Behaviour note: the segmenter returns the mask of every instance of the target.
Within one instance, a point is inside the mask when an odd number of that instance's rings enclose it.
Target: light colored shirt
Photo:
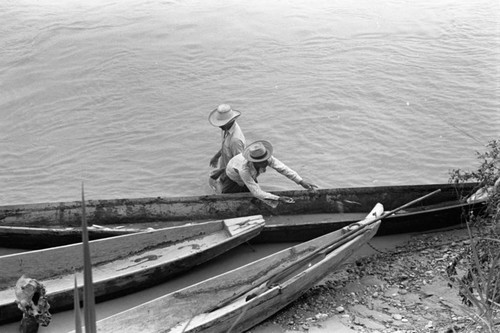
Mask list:
[[[262,200],[267,199],[274,200],[278,200],[279,196],[263,191],[257,182],[257,177],[266,170],[256,170],[252,162],[245,159],[242,154],[238,154],[230,160],[226,168],[226,173],[229,178],[241,186],[247,185],[246,186],[254,196]],[[293,181],[298,184],[303,180],[298,174],[298,173],[288,167],[283,163],[273,156],[271,156],[268,161],[268,166],[272,168]]]
[[[235,156],[243,152],[245,148],[245,138],[238,124],[235,122],[228,131],[222,131],[221,136],[222,140],[221,155],[219,159],[219,168],[225,168],[230,160]]]

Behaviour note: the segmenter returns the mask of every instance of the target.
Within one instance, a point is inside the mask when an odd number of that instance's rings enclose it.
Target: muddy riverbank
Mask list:
[[[380,251],[347,264],[344,268],[332,273],[292,304],[250,331],[251,333],[298,332],[338,332],[342,333],[357,332],[385,333],[392,332],[406,333],[427,332],[443,333],[448,332],[481,332],[483,328],[479,322],[474,319],[474,310],[464,305],[455,287],[450,287],[446,272],[447,265],[470,241],[466,229],[458,229],[412,236],[405,242],[390,250]]]

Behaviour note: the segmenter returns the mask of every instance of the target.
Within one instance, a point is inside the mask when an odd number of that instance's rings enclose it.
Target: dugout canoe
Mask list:
[[[186,225],[90,241],[95,296],[97,302],[120,296],[164,282],[168,278],[205,262],[255,237],[263,229],[265,222],[261,215],[244,217]],[[83,283],[82,273],[83,257],[82,243],[58,247],[0,256],[0,323],[20,320],[22,312],[17,308],[14,289],[16,282],[22,275],[36,280],[44,285],[46,290],[51,312],[73,308],[74,273],[76,272],[79,283]]]
[[[170,332],[204,332],[208,333],[233,332],[244,332],[269,317],[295,300],[329,273],[338,268],[357,250],[374,236],[381,222],[376,220],[383,211],[383,206],[378,203],[366,219],[333,232],[278,252],[241,267],[142,304],[97,322],[97,332],[140,332],[147,333]]]
[[[384,206],[389,210],[411,200],[441,188],[440,193],[427,199],[410,209],[384,219],[379,229],[378,235],[417,232],[453,226],[464,222],[470,214],[479,212],[483,206],[483,201],[469,202],[463,200],[477,189],[477,183],[458,184],[407,185],[322,189],[312,192],[304,190],[296,191],[278,191],[273,193],[291,197],[295,200],[294,204],[280,203],[274,208],[247,193],[180,197],[168,197],[103,200],[87,200],[87,219],[90,225],[97,225],[107,227],[109,232],[121,232],[115,227],[125,227],[130,233],[148,227],[159,228],[224,218],[262,214],[266,220],[265,229],[251,242],[285,242],[306,241],[332,231],[337,230],[364,217],[377,202],[384,202]],[[78,230],[72,231],[73,236],[65,238],[58,236],[65,233],[65,228],[78,228],[81,220],[81,201],[69,202],[0,206],[0,246],[23,248],[44,248],[48,245],[66,242],[79,241]],[[29,232],[30,227],[53,229],[59,231],[34,234]],[[20,233],[12,235],[16,228],[29,228]],[[11,229],[1,229],[4,225]]]
[[[28,227],[6,226],[0,226],[0,247],[16,248],[23,249],[41,249],[77,243],[82,241],[82,231],[81,227]],[[94,225],[88,228],[89,240],[93,240],[134,233],[140,232],[148,230],[148,228],[128,228],[120,226],[118,227],[103,227]],[[153,230],[151,227],[149,230]]]

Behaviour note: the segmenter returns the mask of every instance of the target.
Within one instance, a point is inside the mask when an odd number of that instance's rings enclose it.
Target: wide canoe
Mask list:
[[[261,215],[193,224],[137,233],[91,241],[90,246],[95,296],[97,301],[113,298],[163,282],[170,277],[207,261],[255,237],[263,228],[265,223]],[[51,312],[55,312],[73,307],[73,297],[74,277],[76,273],[78,281],[82,282],[83,256],[82,243],[46,249],[0,256],[0,323],[20,320],[22,312],[16,306],[14,288],[17,280],[23,275],[36,280],[44,285],[46,290]]]
[[[264,320],[295,300],[329,273],[338,268],[357,250],[374,236],[380,224],[377,218],[383,211],[383,206],[379,203],[365,219],[355,224],[278,252],[241,267],[142,304],[97,322],[97,332],[141,332],[146,333],[179,332],[242,332],[249,329]]]
[[[273,193],[291,197],[295,200],[294,204],[280,203],[274,208],[247,193],[166,198],[162,197],[150,198],[103,200],[87,200],[86,205],[88,224],[107,227],[109,232],[122,232],[118,229],[125,227],[130,233],[146,227],[160,228],[217,219],[262,214],[266,220],[266,228],[251,242],[283,242],[306,241],[343,227],[364,217],[377,202],[384,202],[384,206],[389,210],[441,188],[441,192],[426,199],[411,209],[383,219],[378,235],[399,233],[416,232],[456,225],[464,222],[471,213],[477,213],[483,206],[482,202],[468,202],[464,199],[477,189],[477,183],[459,184],[408,185],[323,189],[315,191],[281,191]],[[69,202],[0,206],[0,247],[43,248],[49,245],[81,240],[77,230],[70,230],[73,236],[64,238],[56,236],[65,233],[65,228],[78,228],[81,220],[81,201]],[[47,233],[30,234],[28,229],[14,235],[14,227],[27,227],[48,228]],[[9,230],[1,228],[8,225]],[[51,233],[49,229],[58,229]]]

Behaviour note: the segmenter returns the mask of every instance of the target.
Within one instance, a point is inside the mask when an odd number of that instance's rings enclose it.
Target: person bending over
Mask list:
[[[289,203],[294,202],[291,198],[284,196],[278,196],[268,192],[263,191],[260,187],[257,180],[258,176],[266,171],[266,167],[271,167],[280,173],[306,189],[313,190],[318,187],[311,183],[304,181],[300,175],[273,156],[273,147],[271,143],[265,140],[259,140],[252,143],[241,153],[233,157],[226,166],[226,173],[228,180],[222,188],[222,193],[227,193],[250,192],[257,198],[263,200],[272,200]]]

